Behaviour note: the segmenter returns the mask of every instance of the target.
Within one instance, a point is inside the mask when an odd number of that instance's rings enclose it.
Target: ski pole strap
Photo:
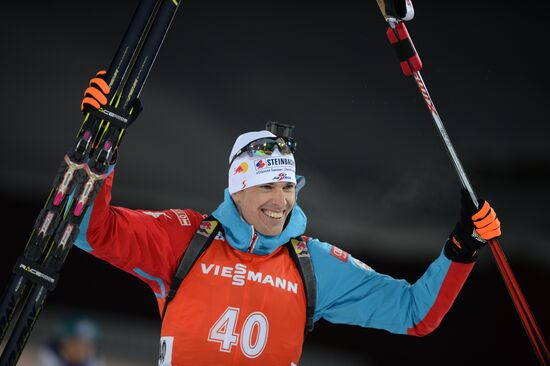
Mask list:
[[[136,99],[133,103],[129,113],[121,108],[110,105],[107,105],[101,108],[97,109],[90,108],[84,112],[90,113],[90,115],[100,120],[106,120],[114,126],[123,129],[128,128],[137,118],[143,109],[142,105],[139,99]]]
[[[43,266],[33,261],[27,260],[22,256],[18,258],[18,259],[14,268],[13,273],[21,275],[29,280],[33,283],[43,286],[49,290],[49,291],[53,291],[56,286],[59,278],[59,274],[54,271],[50,270]]]
[[[417,53],[404,22],[400,22],[394,27],[389,27],[386,33],[390,43],[393,47],[400,63],[403,72],[407,77],[422,69],[422,63]]]
[[[166,297],[161,319],[164,319],[168,304],[174,297],[181,283],[202,253],[206,250],[218,233],[220,229],[220,223],[213,216],[209,216],[201,222],[197,231],[190,242],[184,254],[172,279],[169,291]]]
[[[300,273],[304,287],[306,298],[306,325],[305,334],[314,330],[314,313],[316,305],[316,281],[312,263],[307,244],[308,237],[304,236],[302,237],[294,238],[287,244],[289,252],[297,267]]]

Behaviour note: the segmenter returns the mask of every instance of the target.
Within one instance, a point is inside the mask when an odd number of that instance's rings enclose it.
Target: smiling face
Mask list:
[[[232,194],[233,199],[242,217],[260,233],[269,236],[274,236],[279,235],[282,231],[287,218],[295,203],[295,184],[291,182],[278,182],[276,183],[268,183],[251,187]]]

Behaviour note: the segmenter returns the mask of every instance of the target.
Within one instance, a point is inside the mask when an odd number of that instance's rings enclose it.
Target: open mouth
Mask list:
[[[272,219],[279,220],[283,218],[284,216],[284,212],[286,211],[274,211],[263,209],[261,209],[262,213],[268,217]]]

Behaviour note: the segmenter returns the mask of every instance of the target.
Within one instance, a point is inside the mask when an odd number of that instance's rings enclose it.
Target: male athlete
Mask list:
[[[382,329],[393,333],[423,336],[434,330],[450,308],[474,265],[478,251],[488,240],[501,236],[500,223],[488,202],[480,201],[479,210],[474,207],[463,192],[461,217],[435,260],[414,285],[380,274],[336,246],[305,235],[306,217],[296,200],[304,179],[296,175],[295,141],[287,135],[264,130],[245,133],[238,137],[229,156],[228,183],[223,202],[209,217],[191,209],[158,211],[133,210],[110,205],[114,171],[109,174],[92,207],[87,210],[76,245],[94,255],[139,278],[150,286],[156,295],[162,321],[159,365],[243,365],[296,366],[300,359],[305,330],[311,330],[314,322],[322,318],[330,322]],[[84,111],[99,108],[107,103],[108,87],[100,72],[90,83],[81,106]],[[404,14],[409,14],[408,0],[403,3]]]
[[[393,333],[423,336],[436,328],[451,306],[477,259],[477,252],[488,240],[500,236],[500,223],[489,203],[482,201],[477,211],[463,195],[461,216],[438,257],[414,285],[379,273],[334,245],[304,235],[306,227],[306,216],[296,201],[302,178],[296,175],[294,139],[264,130],[242,134],[238,137],[229,156],[228,183],[224,200],[209,218],[193,209],[157,211],[134,210],[110,205],[114,171],[107,178],[92,207],[87,211],[77,243],[79,247],[146,282],[155,293],[162,317],[160,365],[297,365],[300,359],[305,328],[309,328],[307,307],[312,305],[312,322],[323,318],[328,321],[388,330]],[[207,236],[211,241],[189,269],[167,306],[167,297],[177,270],[192,241]],[[86,93],[82,108],[98,108],[108,100],[97,96],[110,92],[104,80],[97,76],[90,82],[95,91]],[[311,263],[312,279],[303,274],[307,272],[293,257],[294,253]],[[314,299],[307,297],[313,286]]]

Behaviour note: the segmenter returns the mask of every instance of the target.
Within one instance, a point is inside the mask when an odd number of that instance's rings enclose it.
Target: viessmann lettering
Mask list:
[[[269,285],[273,287],[278,288],[297,294],[298,290],[298,284],[279,277],[269,275],[265,275],[261,272],[256,272],[248,270],[246,265],[241,264],[237,264],[233,267],[201,263],[201,269],[203,274],[207,275],[211,273],[215,276],[230,278],[232,279],[232,285],[239,286],[244,286],[247,281],[251,281],[265,285]]]

